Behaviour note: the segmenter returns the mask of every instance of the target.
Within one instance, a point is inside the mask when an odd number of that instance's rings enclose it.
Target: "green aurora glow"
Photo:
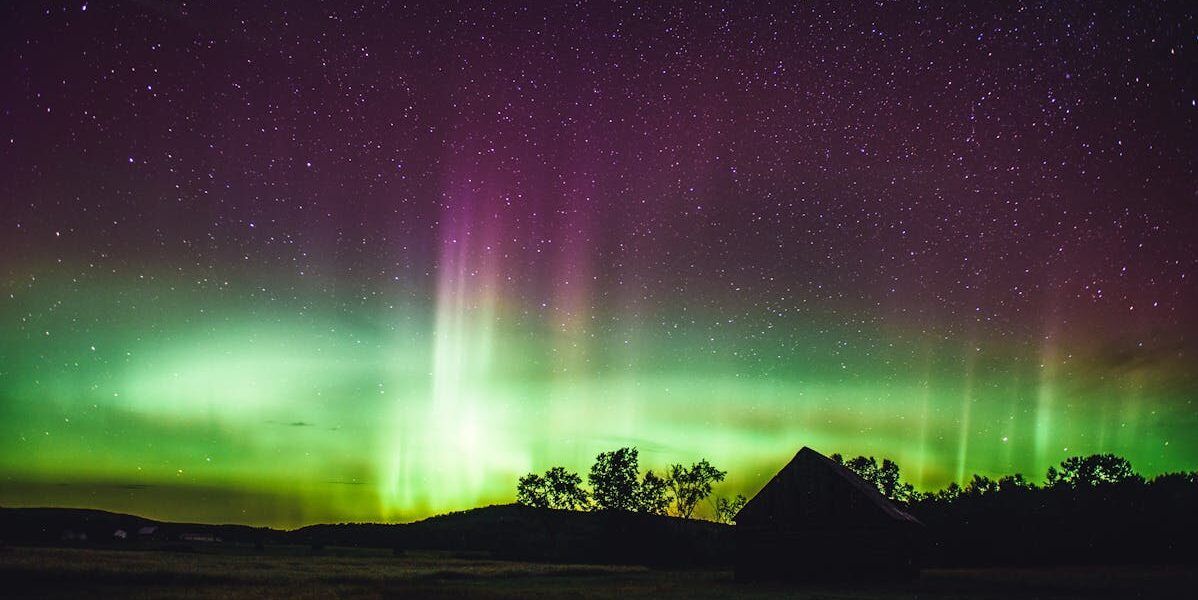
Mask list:
[[[0,471],[6,478],[1,503],[86,505],[176,519],[227,520],[289,526],[321,521],[404,520],[511,499],[518,475],[560,464],[584,473],[596,453],[626,444],[640,447],[645,468],[706,457],[731,473],[721,493],[753,492],[798,446],[893,457],[920,488],[935,488],[977,473],[1025,472],[1038,478],[1048,466],[1070,455],[1115,451],[1146,473],[1189,468],[1198,450],[1184,364],[1167,360],[1114,366],[1063,341],[1052,350],[897,330],[810,328],[805,346],[786,346],[784,336],[662,316],[663,328],[636,327],[602,336],[547,325],[536,331],[511,326],[498,309],[458,306],[451,326],[425,308],[386,304],[347,314],[310,298],[287,310],[276,303],[197,301],[187,282],[120,282],[97,290],[31,276],[27,285],[6,290],[5,321],[25,321],[22,331],[4,330]],[[810,327],[805,319],[779,319],[776,329]],[[752,334],[754,348],[774,348],[771,356],[737,344]],[[432,324],[439,318],[453,333],[438,337]]]
[[[1047,467],[1071,455],[1117,452],[1143,474],[1198,469],[1198,179],[1195,11],[1189,3],[1128,3],[1107,11],[1079,3],[921,3],[717,2],[669,10],[629,3],[480,3],[468,1],[405,4],[164,2],[0,3],[0,45],[6,49],[0,140],[0,506],[86,506],[176,520],[293,526],[317,522],[400,521],[514,499],[518,476],[560,465],[585,474],[598,452],[637,445],[644,468],[706,459],[729,474],[716,494],[753,493],[800,448],[893,458],[918,489],[1013,471],[1041,481]]]

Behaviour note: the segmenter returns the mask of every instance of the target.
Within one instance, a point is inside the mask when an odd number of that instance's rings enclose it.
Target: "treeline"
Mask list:
[[[674,464],[660,474],[651,470],[640,473],[638,451],[635,446],[599,453],[587,476],[590,489],[583,487],[581,476],[562,467],[552,467],[543,474],[530,473],[520,478],[517,487],[517,501],[527,506],[567,510],[605,510],[676,516],[690,520],[702,501],[711,497],[713,485],[724,480],[727,473],[714,467],[705,458],[688,466]],[[734,498],[715,498],[713,504],[713,520],[728,524],[747,500],[739,495]]]
[[[975,474],[964,486],[953,482],[940,491],[920,492],[901,480],[899,466],[892,461],[860,456],[847,461],[837,455],[831,456],[877,487],[882,494],[903,506],[927,526],[926,563],[938,565],[999,564],[1139,563],[1192,562],[1198,559],[1198,471],[1168,473],[1149,478],[1136,473],[1127,459],[1111,454],[1071,457],[1048,469],[1041,484],[1016,473],[995,479]]]
[[[1040,483],[1017,473],[996,478],[976,474],[963,485],[952,483],[940,491],[920,491],[903,479],[899,465],[890,459],[859,456],[848,459],[836,453],[829,457],[853,471],[926,525],[923,563],[932,566],[1198,562],[1198,471],[1161,474],[1150,478],[1137,474],[1128,460],[1108,453],[1071,457],[1048,469]],[[711,499],[713,486],[728,475],[703,459],[687,467],[677,463],[662,472],[640,471],[636,447],[601,453],[585,478],[562,467],[554,467],[541,474],[531,473],[521,478],[517,487],[518,502],[532,507],[668,515],[693,519],[702,500],[712,499],[712,520],[729,524],[746,501],[744,496]]]
[[[904,506],[917,508],[923,506],[950,504],[962,499],[985,497],[1003,493],[1056,490],[1074,490],[1083,494],[1105,492],[1121,487],[1125,489],[1137,489],[1149,487],[1179,488],[1198,485],[1198,471],[1166,473],[1149,479],[1136,473],[1127,459],[1111,454],[1099,454],[1071,457],[1047,469],[1045,483],[1038,484],[1029,480],[1020,472],[995,479],[976,474],[963,486],[953,482],[940,491],[919,492],[909,483],[902,480],[899,466],[890,459],[859,456],[846,461],[841,454],[832,454],[830,459],[848,468],[876,487],[882,495]]]

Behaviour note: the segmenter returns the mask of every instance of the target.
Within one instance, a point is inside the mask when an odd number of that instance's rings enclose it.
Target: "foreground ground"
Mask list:
[[[1032,569],[927,570],[917,582],[901,585],[831,585],[805,586],[737,583],[727,571],[666,571],[632,567],[540,564],[485,560],[430,553],[409,553],[402,556],[350,549],[328,549],[314,555],[306,548],[279,548],[183,552],[11,547],[0,549],[0,597],[31,598],[285,598],[289,600],[320,598],[791,598],[803,599],[1014,598],[1172,597],[1198,588],[1198,575],[1193,568],[1139,566]]]

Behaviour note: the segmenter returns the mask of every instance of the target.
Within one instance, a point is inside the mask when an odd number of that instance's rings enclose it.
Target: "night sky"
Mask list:
[[[1023,472],[1035,481],[1066,456],[1113,451],[1147,474],[1198,468],[1198,131],[1198,20],[1193,2],[965,3],[665,3],[399,4],[144,1],[4,2],[0,17],[0,504],[96,507],[162,518],[291,526],[322,521],[405,520],[512,499],[518,476],[559,464],[585,473],[598,452],[635,444],[645,468],[706,459],[730,473],[716,494],[752,493],[803,445],[830,452],[892,457],[920,490],[972,476]]]

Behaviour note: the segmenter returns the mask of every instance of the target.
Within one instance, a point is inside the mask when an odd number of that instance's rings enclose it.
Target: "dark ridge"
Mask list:
[[[305,544],[317,551],[330,546],[392,549],[397,552],[408,550],[439,550],[474,556],[554,562],[587,562],[605,564],[676,565],[730,564],[732,527],[711,522],[645,514],[607,511],[583,512],[542,509],[508,503],[441,515],[408,524],[321,524],[288,531],[245,526],[163,522],[136,516],[89,509],[49,508],[0,508],[0,541],[18,544],[124,547],[189,550],[217,540],[224,544]],[[211,542],[186,539],[210,536]],[[113,535],[120,529],[127,537],[120,539]]]

